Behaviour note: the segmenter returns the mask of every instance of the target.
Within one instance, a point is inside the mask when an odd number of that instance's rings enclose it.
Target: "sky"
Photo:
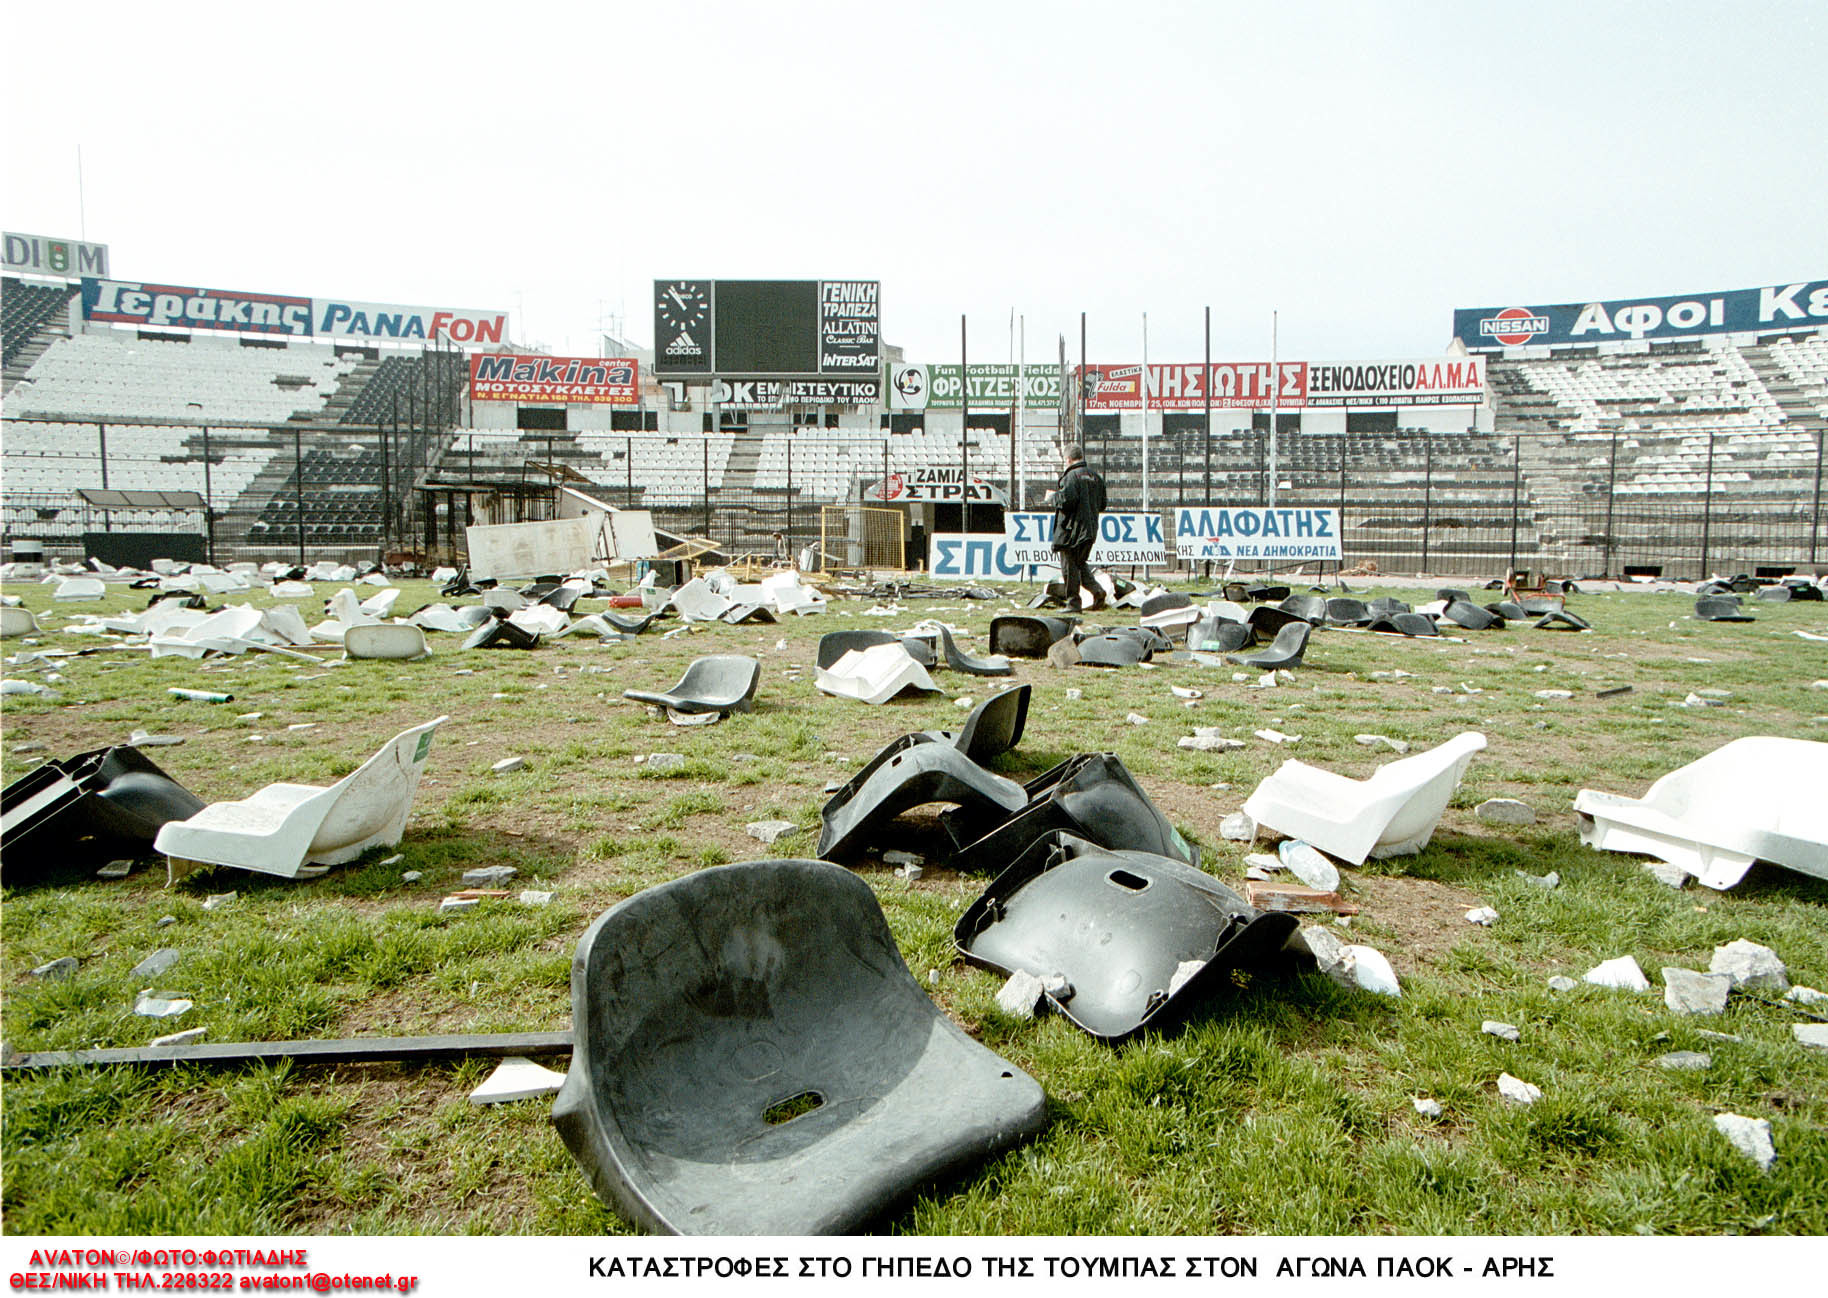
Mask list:
[[[285,5],[97,2],[6,7],[0,223],[8,230],[108,243],[116,277],[225,289],[511,311],[517,341],[564,354],[597,355],[600,328],[650,346],[655,279],[880,279],[884,338],[916,362],[957,361],[963,318],[971,361],[1012,360],[1014,317],[1027,359],[1079,358],[1081,312],[1092,362],[1139,360],[1166,361],[1199,361],[1208,307],[1214,361],[1289,358],[1374,359],[1437,354],[1449,345],[1453,309],[1676,295],[1828,278],[1828,5],[1819,0],[1538,0],[1501,6],[1419,0],[1076,3],[582,3]]]

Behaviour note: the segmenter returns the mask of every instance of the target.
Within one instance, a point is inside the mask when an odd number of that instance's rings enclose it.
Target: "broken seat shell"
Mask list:
[[[741,655],[711,655],[693,660],[679,681],[669,690],[662,693],[625,689],[624,697],[687,713],[727,713],[735,711],[753,712],[753,702],[760,678],[760,664],[757,659]]]
[[[51,760],[26,773],[0,793],[0,859],[5,865],[8,886],[18,886],[36,873],[72,864],[148,854],[161,825],[196,814],[205,804],[134,747],[121,746],[81,753],[65,761]]]
[[[32,611],[22,607],[8,606],[0,606],[0,638],[9,638],[39,633],[40,628],[35,615]]]
[[[1738,883],[1756,859],[1828,880],[1828,743],[1781,737],[1756,736],[1737,739],[1655,781],[1641,800],[1585,788],[1572,804],[1581,817],[1581,841],[1601,850],[1643,853],[1682,867],[1706,886],[1720,891]]]
[[[187,863],[232,866],[292,878],[306,862],[332,866],[351,861],[373,846],[392,846],[401,840],[436,728],[449,718],[443,716],[398,734],[349,776],[329,787],[281,783],[268,786],[245,800],[210,804],[186,820],[168,823],[159,830],[155,848],[169,856],[172,875],[182,873]]]
[[[1304,841],[1324,852],[1355,865],[1373,857],[1414,854],[1428,843],[1473,755],[1487,745],[1483,733],[1465,732],[1432,749],[1384,764],[1363,780],[1355,780],[1291,759],[1265,778],[1242,806],[1258,825]]]
[[[344,631],[343,642],[346,656],[351,659],[409,660],[426,657],[428,652],[423,631],[420,626],[409,623],[384,623],[380,624],[350,626]]]
[[[1045,1119],[1045,1097],[1036,1081],[965,1034],[932,1002],[909,973],[870,886],[849,871],[818,860],[768,860],[705,869],[624,899],[597,920],[580,941],[572,963],[573,1058],[551,1119],[600,1198],[642,1229],[663,1233],[778,1236],[858,1232],[935,1180],[958,1174],[1039,1131]]]
[[[1260,913],[1214,878],[1181,861],[1142,851],[1111,851],[1065,832],[1053,832],[1036,841],[967,909],[954,928],[955,945],[968,960],[1007,973],[1023,970],[1038,978],[1062,977],[1066,986],[1048,993],[1051,1006],[1099,1040],[1116,1041],[1179,1016],[1194,1002],[1229,985],[1229,970],[1261,964],[1276,956],[1298,924],[1293,914]]]

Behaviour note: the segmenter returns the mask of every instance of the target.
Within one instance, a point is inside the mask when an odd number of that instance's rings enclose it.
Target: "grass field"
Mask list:
[[[1319,632],[1291,682],[1260,690],[1198,665],[1104,671],[1016,660],[1035,692],[1025,737],[997,768],[1026,779],[1078,751],[1115,751],[1223,881],[1242,892],[1246,846],[1221,840],[1218,822],[1288,755],[1359,777],[1389,756],[1353,742],[1368,731],[1426,747],[1464,729],[1488,735],[1432,844],[1419,855],[1345,870],[1352,939],[1382,949],[1404,982],[1400,1001],[1347,991],[1316,974],[1257,975],[1194,1013],[1183,1029],[1109,1049],[1055,1017],[1017,1022],[994,1007],[1000,978],[956,959],[952,923],[988,880],[945,869],[932,819],[912,818],[904,845],[936,854],[913,884],[872,858],[850,862],[875,890],[913,974],[970,1033],[1035,1076],[1050,1099],[1041,1136],[920,1199],[882,1229],[933,1234],[1814,1233],[1828,1232],[1828,1057],[1792,1040],[1795,1007],[1740,996],[1715,1020],[1675,1017],[1661,1001],[1661,967],[1706,969],[1713,947],[1743,937],[1776,949],[1794,982],[1828,989],[1828,883],[1761,866],[1729,894],[1662,886],[1633,859],[1581,847],[1569,803],[1583,786],[1637,795],[1657,776],[1744,734],[1828,739],[1828,647],[1792,633],[1828,630],[1824,604],[1758,605],[1749,625],[1695,623],[1686,596],[1578,595],[1592,634],[1506,629],[1448,643]],[[148,729],[187,740],[147,754],[204,800],[237,799],[270,782],[331,783],[403,728],[446,713],[404,842],[306,883],[217,868],[167,886],[161,862],[113,882],[81,875],[4,893],[4,1044],[14,1051],[135,1045],[192,1026],[218,1041],[568,1028],[570,953],[587,924],[619,898],[709,864],[813,853],[825,789],[902,732],[955,725],[985,681],[937,672],[949,695],[869,708],[813,689],[813,650],[822,632],[943,617],[982,639],[998,603],[913,599],[886,617],[865,600],[836,599],[823,616],[610,645],[570,638],[532,652],[456,650],[456,636],[434,636],[430,660],[313,667],[264,654],[200,663],[116,647],[62,663],[61,702],[6,698],[4,776]],[[444,1066],[73,1072],[8,1079],[4,1089],[4,1228],[7,1233],[597,1233],[627,1229],[594,1195],[549,1125],[543,1100],[480,1109],[465,1102],[490,1063]],[[705,652],[754,653],[765,667],[756,710],[710,728],[677,728],[620,697],[624,687],[662,688]],[[464,869],[515,865],[514,884],[555,893],[546,908],[505,901],[439,914]],[[196,1001],[179,1020],[136,1018],[134,965],[160,946],[182,953],[155,985]],[[95,638],[60,634],[62,612],[142,608],[141,592],[55,609],[46,586],[12,587],[49,627],[36,649],[94,649]],[[1657,985],[1651,993],[1548,989],[1547,980],[1628,953]],[[1769,1119],[1779,1158],[1763,1173],[1714,1131],[1718,1111]],[[1523,798],[1540,817],[1524,830],[1480,823],[1471,808],[1492,795]],[[1245,749],[1208,755],[1175,747],[1195,725],[1224,727]],[[1501,1071],[1543,1088],[1535,1106],[1510,1106],[1494,1089]],[[767,849],[745,834],[744,824],[777,817],[803,828]],[[1706,1071],[1668,1072],[1654,1061],[1675,1049],[1711,1054]],[[172,684],[233,693],[231,704],[172,701]],[[71,979],[38,980],[30,970],[65,955],[82,962]],[[638,756],[682,752],[684,766],[650,775]],[[1676,706],[1700,689],[1727,690],[1722,707]],[[1480,1033],[1486,1018],[1520,1026],[1515,1044]],[[401,611],[437,597],[428,583],[407,583]],[[1291,749],[1251,737],[1263,726],[1302,736]],[[1501,913],[1489,930],[1463,919],[1478,904]],[[1442,1117],[1419,1117],[1413,1096],[1437,1098]],[[490,774],[509,755],[527,759],[518,773]],[[1562,878],[1545,892],[1517,872]],[[1204,690],[1188,708],[1170,686]]]

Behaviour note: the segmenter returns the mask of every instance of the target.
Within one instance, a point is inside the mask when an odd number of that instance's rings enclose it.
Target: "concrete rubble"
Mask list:
[[[1719,1113],[1714,1118],[1715,1129],[1737,1150],[1764,1170],[1769,1170],[1777,1158],[1769,1122],[1763,1119],[1756,1119],[1730,1113]]]
[[[1604,962],[1588,971],[1584,976],[1584,981],[1593,985],[1631,991],[1647,991],[1651,986],[1634,957],[1627,955]]]

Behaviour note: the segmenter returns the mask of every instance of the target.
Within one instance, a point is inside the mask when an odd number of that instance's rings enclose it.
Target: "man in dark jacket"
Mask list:
[[[1100,475],[1085,465],[1081,447],[1069,444],[1065,449],[1066,466],[1059,480],[1055,495],[1055,523],[1052,549],[1058,553],[1069,607],[1077,611],[1081,606],[1080,589],[1088,589],[1093,596],[1092,611],[1105,607],[1104,591],[1092,579],[1088,565],[1089,556],[1098,537],[1098,520],[1105,507],[1106,495],[1104,482]]]

